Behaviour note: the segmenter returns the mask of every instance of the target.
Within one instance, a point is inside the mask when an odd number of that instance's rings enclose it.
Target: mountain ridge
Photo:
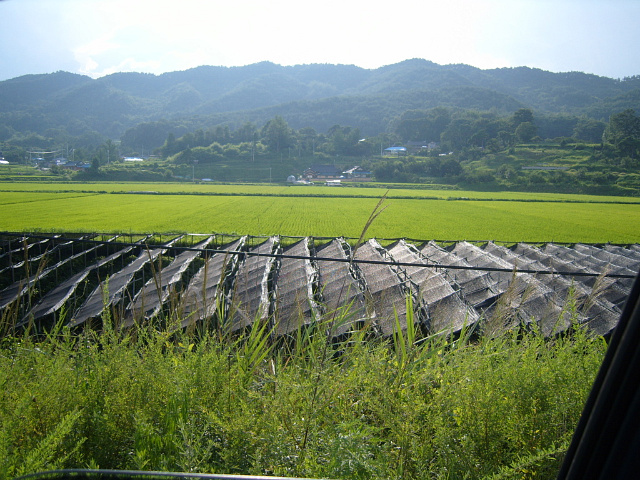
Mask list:
[[[626,108],[638,109],[637,99],[640,95],[640,76],[619,80],[581,72],[555,73],[528,67],[502,68],[484,70],[464,64],[441,65],[422,59],[410,59],[374,69],[338,64],[310,64],[283,66],[270,62],[261,62],[241,67],[198,66],[188,70],[155,74],[131,72],[116,73],[95,79],[83,75],[66,72],[22,76],[0,82],[0,124],[9,133],[43,133],[50,129],[96,132],[116,139],[127,129],[144,122],[163,120],[194,125],[239,124],[248,120],[258,123],[268,120],[268,115],[282,114],[295,129],[308,126],[321,130],[328,124],[343,124],[360,127],[367,134],[377,133],[406,110],[432,108],[436,106],[494,111],[506,114],[523,107],[547,114],[569,114],[607,120],[609,115]]]

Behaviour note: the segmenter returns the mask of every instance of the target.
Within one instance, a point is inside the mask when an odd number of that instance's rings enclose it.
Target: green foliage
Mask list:
[[[324,135],[309,127],[293,130],[281,115],[267,120],[260,132],[251,121],[234,130],[227,123],[189,131],[177,139],[168,122],[143,123],[127,131],[120,145],[97,136],[86,148],[80,148],[81,138],[68,136],[63,130],[47,129],[48,137],[30,135],[11,138],[6,148],[8,152],[16,151],[17,145],[35,145],[61,152],[74,144],[73,157],[94,164],[94,168],[75,173],[77,180],[130,181],[161,181],[206,178],[221,181],[268,182],[300,174],[313,163],[332,163],[343,170],[357,165],[374,173],[378,181],[408,183],[443,183],[477,189],[541,191],[578,191],[586,193],[636,195],[640,194],[640,184],[633,182],[639,163],[636,117],[631,109],[612,116],[610,126],[594,119],[566,114],[534,114],[530,108],[520,108],[508,117],[497,113],[467,109],[454,109],[441,106],[424,110],[408,110],[389,122],[394,132],[361,139],[361,128],[333,124]],[[120,153],[144,151],[166,136],[165,144],[155,150],[163,157],[163,169],[159,172],[157,161],[134,166],[114,164]],[[391,160],[377,156],[384,145],[414,142],[410,147],[416,157]],[[512,168],[508,177],[490,166],[498,158],[504,159]],[[547,173],[518,171],[520,167],[537,168],[562,167],[571,171]],[[71,170],[55,166],[48,172],[64,179],[72,174]],[[534,159],[531,153],[537,149],[555,153],[538,156],[539,165],[523,161]],[[605,139],[602,145],[576,144],[577,140],[596,140]],[[439,143],[437,147],[419,148],[430,141]],[[582,158],[577,158],[570,150],[583,150]],[[184,132],[188,127],[176,124],[176,131]],[[577,168],[587,168],[589,173],[578,172]]]
[[[373,188],[292,187],[193,185],[187,193],[185,185],[136,184],[112,185],[108,184],[84,185],[67,185],[70,191],[50,192],[0,192],[0,205],[4,208],[0,228],[9,231],[44,230],[48,231],[179,232],[191,231],[229,233],[358,237],[372,210],[386,190]],[[640,221],[638,204],[622,198],[559,195],[418,190],[390,190],[386,209],[367,232],[370,237],[387,238],[447,239],[464,238],[475,240],[585,242],[633,243],[638,241],[637,225]],[[154,195],[135,193],[152,190],[185,193],[179,195]],[[121,194],[107,194],[105,188]],[[42,189],[46,185],[31,185]],[[163,212],[150,216],[149,212]],[[14,185],[17,191],[23,185]],[[47,187],[61,188],[52,184]]]
[[[592,143],[597,143],[602,141],[602,136],[606,126],[604,122],[582,117],[575,126],[571,136],[584,141]]]
[[[471,343],[469,331],[456,338],[441,336],[424,339],[409,315],[407,330],[395,333],[392,343],[367,340],[367,330],[357,331],[349,338],[335,344],[322,328],[299,331],[293,344],[274,343],[262,325],[234,338],[219,332],[180,333],[143,328],[128,332],[113,329],[107,317],[104,333],[88,331],[76,335],[61,327],[43,339],[5,337],[0,347],[0,448],[3,478],[50,468],[97,467],[107,469],[127,469],[336,478],[483,478],[490,474],[499,477],[551,478],[556,471],[606,347],[603,341],[578,330],[569,336],[546,341],[536,333],[509,333]]]
[[[531,124],[535,123],[534,118],[533,111],[528,108],[519,108],[514,114],[511,119],[512,125],[516,128],[523,123],[531,123]]]
[[[275,116],[274,118],[266,123],[263,129],[263,135],[270,150],[279,153],[281,150],[289,147],[291,143],[291,134],[287,123],[282,116]]]
[[[186,128],[173,125],[166,121],[159,122],[144,122],[126,130],[121,137],[122,147],[129,150],[134,151],[146,150],[148,152],[162,146],[169,135],[174,135],[173,139],[175,142],[175,133],[184,134]],[[174,143],[169,142],[167,146],[167,155],[178,153],[172,150],[176,148]]]
[[[418,183],[425,182],[429,179],[439,179],[445,181],[455,181],[463,171],[461,164],[458,160],[449,156],[443,157],[431,157],[426,159],[422,159],[418,157],[410,157],[402,161],[398,160],[393,161],[387,160],[383,160],[375,163],[374,171],[375,177],[378,181],[385,182],[412,183]]]
[[[215,140],[221,143],[252,141],[251,133],[225,135],[224,128],[244,127],[247,123],[262,125],[273,117],[276,111],[294,128],[310,127],[325,133],[335,124],[356,126],[366,137],[391,130],[390,123],[408,111],[445,107],[456,110],[478,110],[510,115],[522,108],[585,117],[601,122],[614,113],[638,106],[638,78],[631,78],[621,81],[577,72],[557,74],[529,68],[481,70],[461,65],[442,66],[415,59],[373,70],[343,65],[303,65],[284,67],[265,62],[244,67],[202,67],[159,77],[134,73],[119,73],[97,79],[61,72],[48,75],[32,75],[0,82],[0,139],[5,140],[35,134],[64,143],[63,135],[94,137],[93,141],[100,143],[106,138],[121,138],[123,147],[130,151],[149,151],[163,145],[171,133],[177,138],[197,131],[220,127],[222,131],[206,143],[188,143],[181,148],[169,141],[162,155],[172,155],[189,146],[206,146]],[[437,113],[425,121],[407,116],[400,130],[408,135],[406,139],[421,141],[438,140],[448,123]]]
[[[640,151],[640,117],[638,117],[633,109],[629,109],[611,116],[610,121],[603,135],[603,140],[611,144],[617,151],[620,156],[627,156],[633,158],[638,158]]]
[[[519,140],[523,143],[527,143],[531,141],[536,134],[537,128],[533,123],[529,122],[522,122],[517,126],[515,133]]]

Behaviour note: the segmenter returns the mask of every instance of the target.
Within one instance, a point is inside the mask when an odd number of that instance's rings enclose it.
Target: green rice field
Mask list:
[[[442,189],[420,188],[403,188],[402,184],[390,189],[374,184],[364,187],[356,187],[345,184],[340,188],[318,185],[308,186],[236,184],[145,183],[141,182],[122,183],[104,182],[87,183],[73,182],[52,182],[48,183],[32,182],[22,182],[20,183],[0,183],[0,192],[44,192],[67,193],[76,192],[91,193],[95,192],[104,193],[149,192],[172,194],[235,195],[284,196],[379,197],[386,194],[390,198],[405,198],[456,199],[465,198],[479,200],[499,200],[610,203],[640,203],[640,198],[615,196],[575,195],[560,193],[500,192],[483,192]]]
[[[23,184],[0,184],[0,231],[146,232],[237,233],[254,235],[331,236],[358,237],[379,200],[388,190],[379,188],[296,187],[247,185],[123,184],[94,183],[90,184]],[[640,199],[559,194],[534,194],[503,192],[476,192],[394,189],[388,191],[385,208],[367,232],[367,237],[451,240],[481,240],[541,242],[640,243]],[[167,193],[158,195],[139,193],[150,191]]]

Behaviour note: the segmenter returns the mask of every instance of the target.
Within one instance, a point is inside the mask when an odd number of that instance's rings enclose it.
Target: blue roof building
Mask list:
[[[395,146],[387,148],[383,151],[384,155],[391,156],[395,156],[406,155],[407,151],[406,147],[398,146]]]

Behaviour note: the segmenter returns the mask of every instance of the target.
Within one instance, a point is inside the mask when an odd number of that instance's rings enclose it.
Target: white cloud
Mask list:
[[[102,75],[97,71],[101,66],[96,58],[100,56],[120,48],[119,44],[113,40],[113,33],[112,33],[96,39],[86,44],[81,45],[73,49],[73,53],[76,60],[80,64],[78,71],[80,73],[95,77]]]
[[[583,0],[428,0],[360,1],[326,0],[322,2],[290,0],[76,0],[20,0],[0,3],[0,15],[4,23],[0,33],[0,58],[12,62],[3,66],[6,71],[28,73],[64,68],[96,76],[120,70],[140,70],[154,73],[191,68],[200,65],[242,65],[267,60],[286,65],[305,63],[344,63],[373,68],[411,58],[424,58],[441,64],[466,63],[482,68],[526,65],[555,70],[582,70],[615,76],[636,74],[640,60],[638,50],[626,47],[640,43],[636,20],[640,14],[640,2],[622,0],[606,2]]]
[[[115,73],[126,72],[139,72],[154,73],[158,74],[164,71],[160,62],[154,60],[144,61],[139,61],[133,58],[127,58],[115,65],[110,65],[98,71],[98,64],[95,64],[94,69],[86,73],[86,74],[96,78],[101,77]]]

